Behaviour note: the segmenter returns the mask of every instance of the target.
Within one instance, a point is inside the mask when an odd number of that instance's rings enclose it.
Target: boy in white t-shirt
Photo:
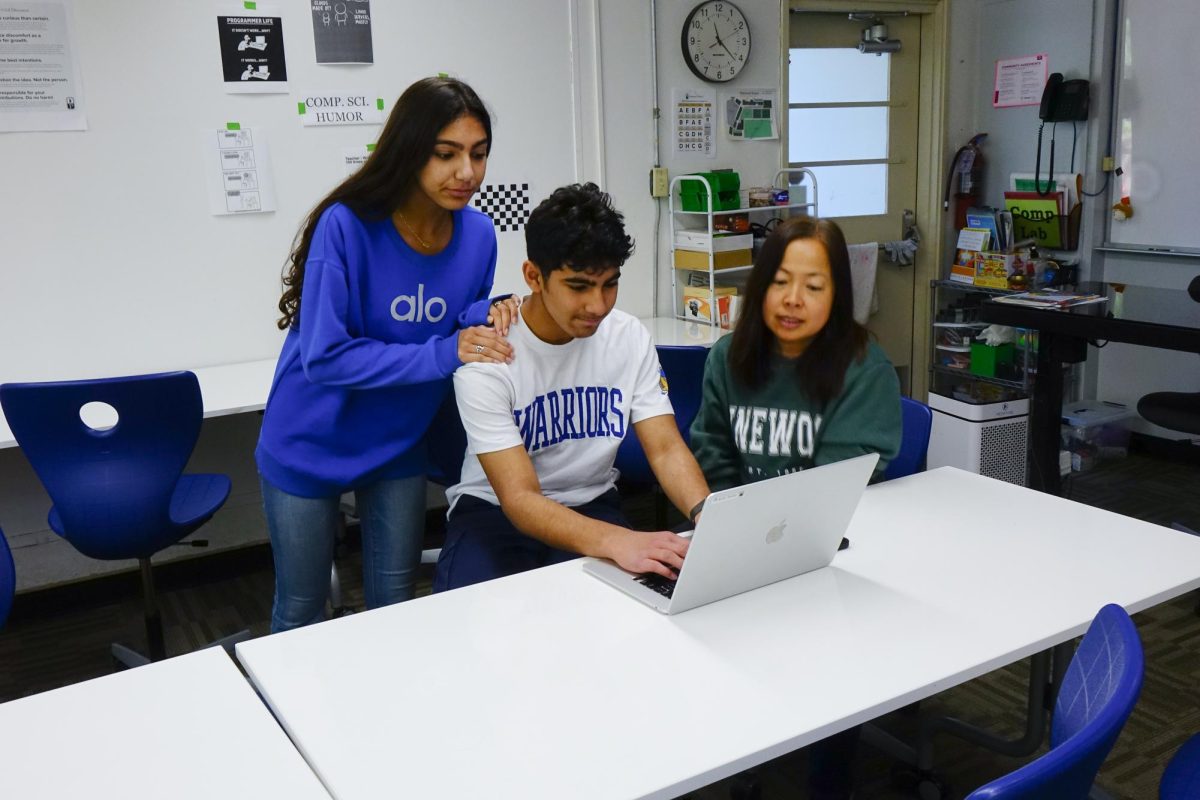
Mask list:
[[[668,531],[631,531],[619,508],[613,464],[623,436],[636,433],[655,474],[673,504],[694,519],[708,491],[704,477],[677,428],[664,379],[648,332],[636,318],[614,309],[621,267],[632,251],[632,242],[608,196],[591,183],[560,188],[536,208],[526,224],[527,259],[522,274],[531,291],[508,335],[514,354],[511,364],[466,364],[454,374],[455,392],[468,443],[461,481],[446,492],[450,504],[446,540],[438,562],[434,591],[455,588],[585,555],[609,558],[629,571],[676,577],[689,542]]]

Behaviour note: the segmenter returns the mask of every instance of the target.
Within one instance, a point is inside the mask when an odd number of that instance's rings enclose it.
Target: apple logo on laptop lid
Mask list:
[[[779,541],[782,537],[787,524],[785,520],[781,520],[781,521],[768,529],[765,539],[767,543],[773,543]]]

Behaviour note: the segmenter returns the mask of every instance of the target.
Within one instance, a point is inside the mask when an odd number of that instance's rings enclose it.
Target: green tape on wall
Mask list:
[[[384,100],[381,98],[377,98],[377,109],[381,111],[384,109]]]
[[[245,10],[256,10],[256,2],[252,2],[248,0],[243,3]]]
[[[375,148],[376,148],[376,144],[372,143],[366,145],[366,148],[368,152],[374,152]]]
[[[234,122],[227,122],[226,127],[227,130],[234,131],[240,130],[240,123]]]
[[[305,115],[307,106],[305,102],[297,102],[298,110],[298,115]]]

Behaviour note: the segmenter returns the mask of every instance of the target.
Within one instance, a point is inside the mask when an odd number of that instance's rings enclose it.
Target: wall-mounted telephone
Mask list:
[[[1039,195],[1047,195],[1055,185],[1053,181],[1055,146],[1053,126],[1047,182],[1044,189],[1040,180],[1040,172],[1042,145],[1042,133],[1045,123],[1070,122],[1085,121],[1088,115],[1089,99],[1089,81],[1082,79],[1064,80],[1062,73],[1052,73],[1048,77],[1040,103],[1039,116],[1042,121],[1038,134],[1038,141],[1035,171],[1035,187]],[[1073,143],[1071,171],[1074,172],[1074,145]]]
[[[1041,100],[1039,118],[1048,122],[1084,121],[1088,118],[1089,98],[1089,81],[1082,79],[1064,80],[1062,73],[1051,73],[1048,78]]]

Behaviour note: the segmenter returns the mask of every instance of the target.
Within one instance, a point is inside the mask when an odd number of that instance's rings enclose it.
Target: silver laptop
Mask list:
[[[608,560],[584,559],[584,570],[665,614],[674,614],[830,565],[878,460],[878,454],[866,455],[714,493],[708,497],[677,580],[672,582],[655,575],[646,576],[629,573]]]

